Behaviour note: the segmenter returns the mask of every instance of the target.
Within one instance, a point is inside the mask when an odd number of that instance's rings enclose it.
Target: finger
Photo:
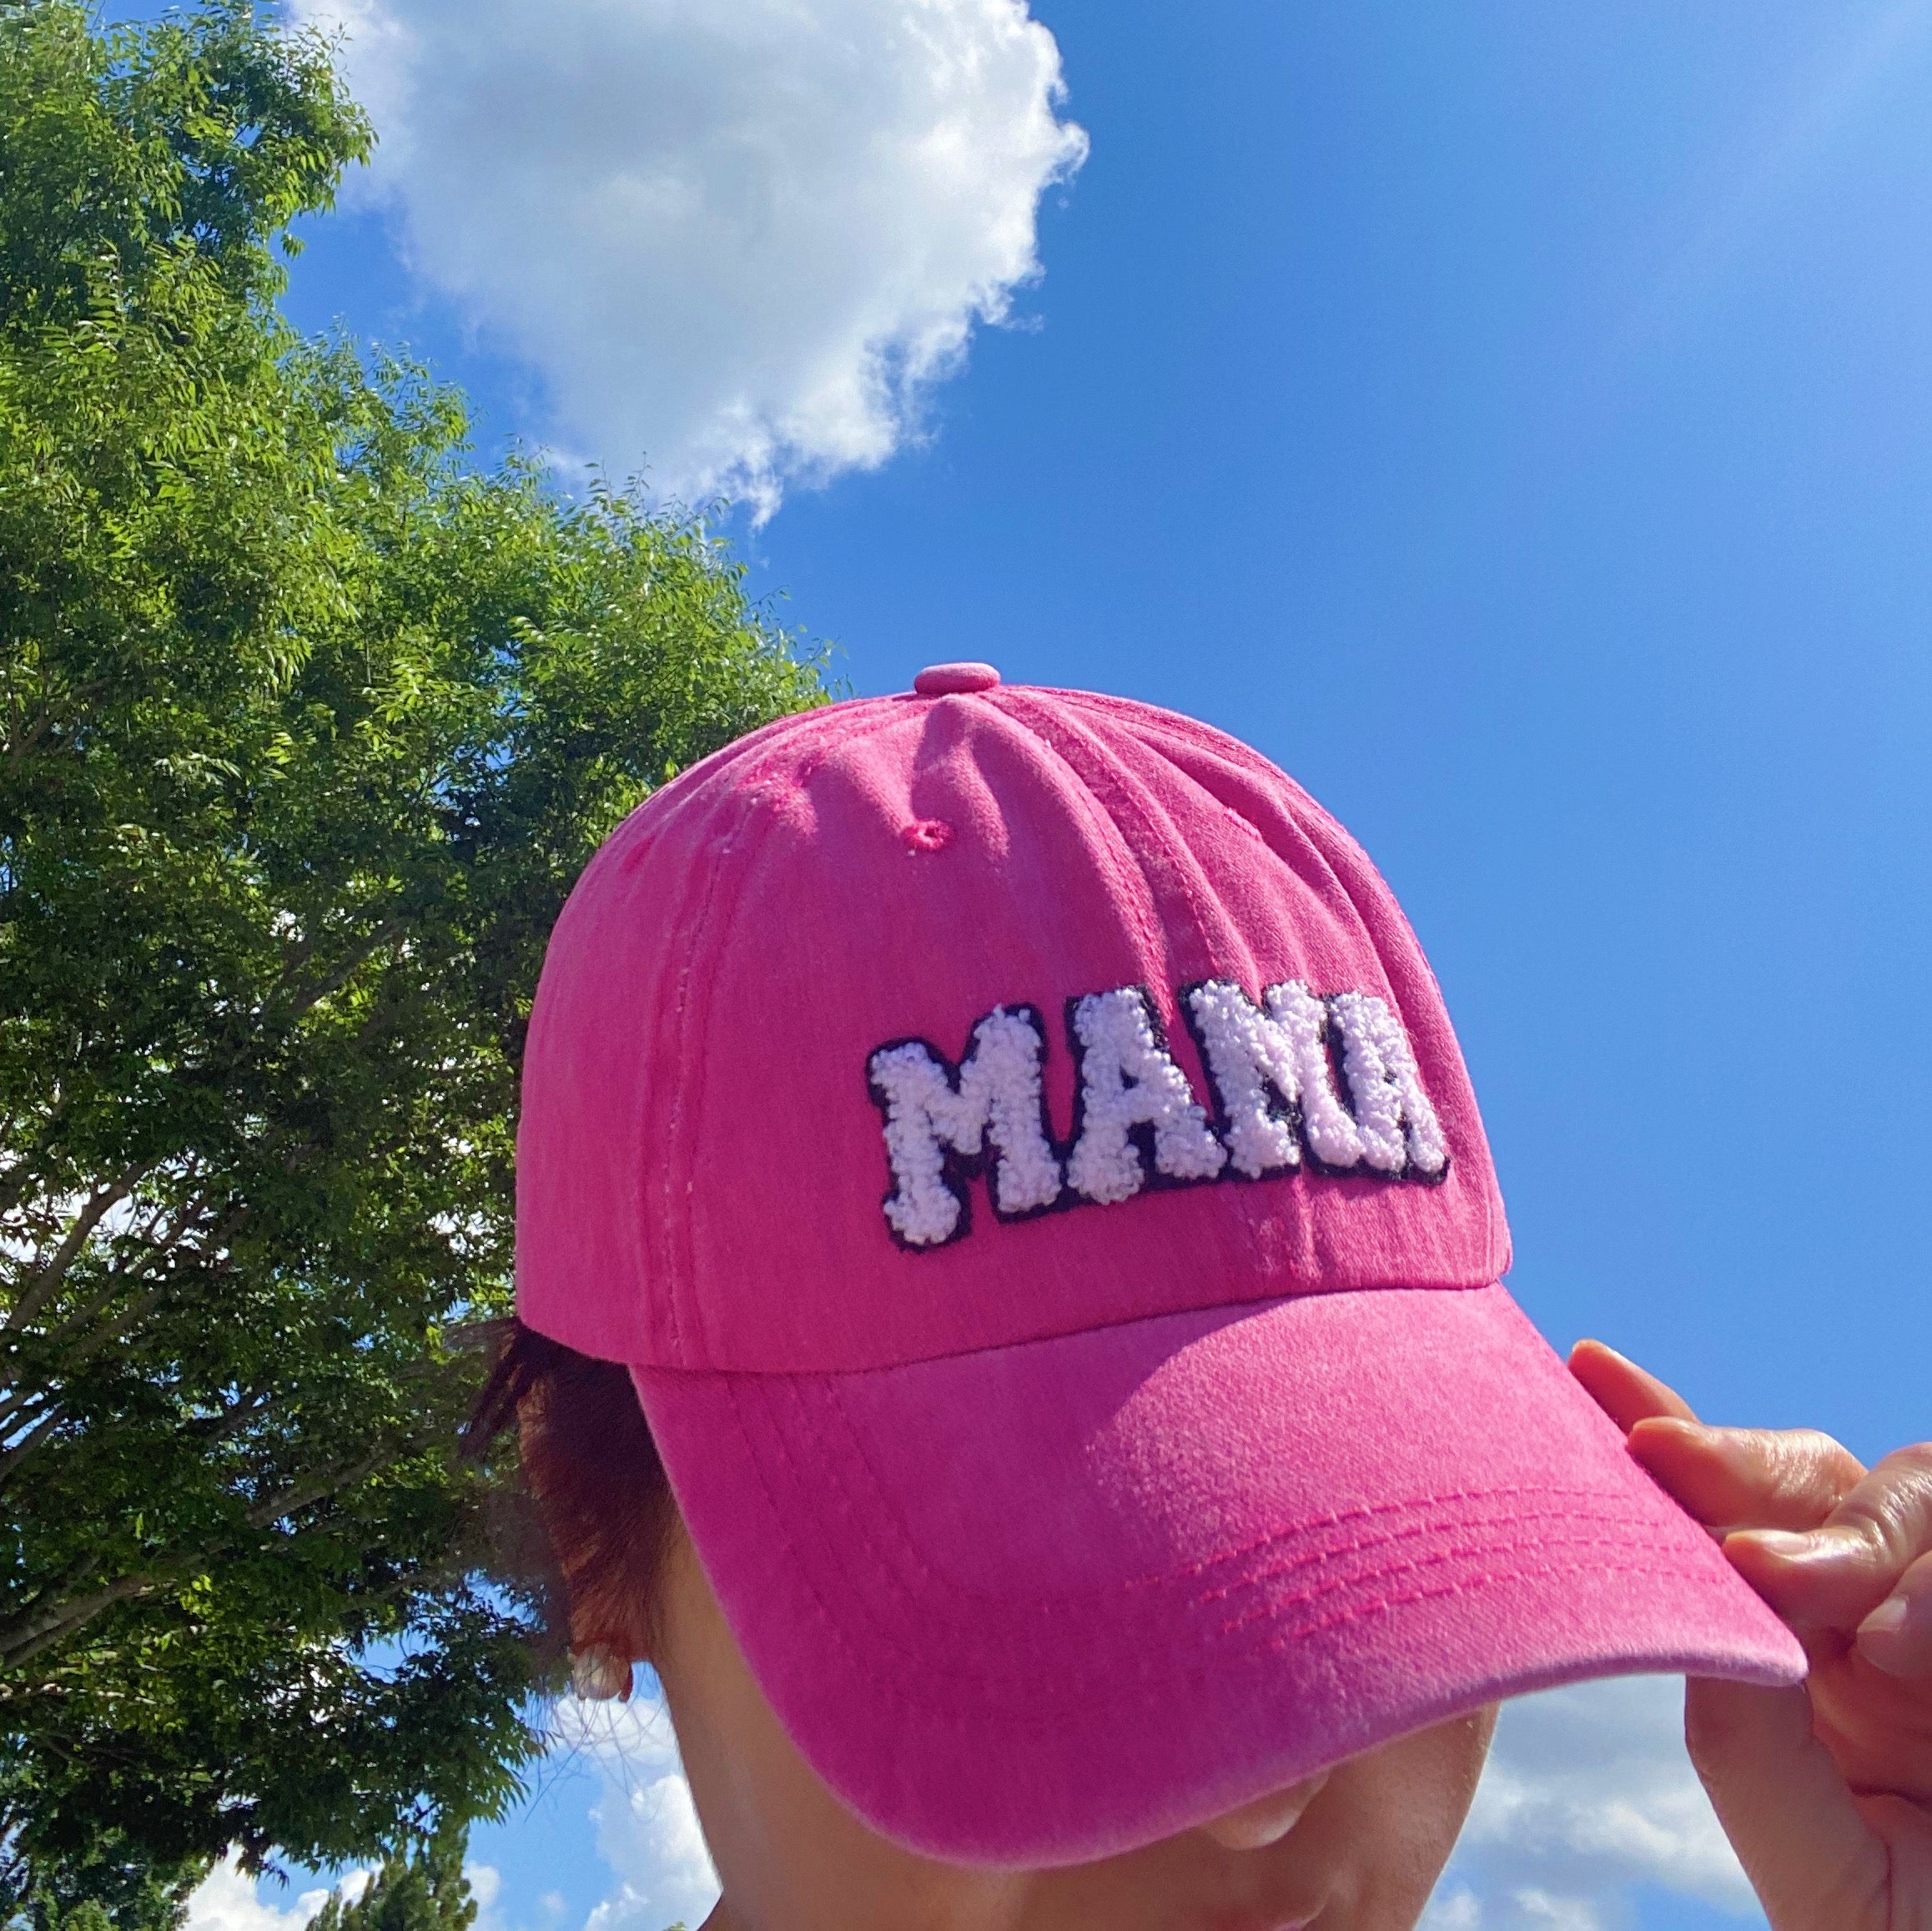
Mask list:
[[[1909,1678],[1932,1677],[1932,1553],[1914,1561],[1891,1594],[1858,1627],[1857,1648],[1874,1667],[1890,1676]]]
[[[1849,1491],[1822,1526],[1807,1534],[1758,1529],[1732,1535],[1725,1542],[1726,1555],[1779,1613],[1793,1623],[1853,1632],[1896,1590],[1912,1565],[1932,1549],[1932,1444],[1919,1444],[1888,1456]]]
[[[1693,1422],[1698,1419],[1690,1406],[1666,1384],[1607,1345],[1590,1338],[1577,1342],[1567,1363],[1573,1375],[1607,1415],[1626,1433],[1642,1418],[1662,1416]]]
[[[1777,1690],[1693,1678],[1686,1686],[1686,1742],[1720,1821],[1774,1926],[1809,1927],[1882,1924],[1889,1865],[1884,1844],[1872,1832],[1829,1752],[1813,1733],[1809,1702],[1802,1686]]]
[[[1832,1438],[1815,1431],[1715,1428],[1664,1416],[1639,1421],[1630,1431],[1629,1445],[1634,1456],[1693,1515],[1712,1528],[1809,1531],[1824,1525],[1866,1474],[1862,1465]]]

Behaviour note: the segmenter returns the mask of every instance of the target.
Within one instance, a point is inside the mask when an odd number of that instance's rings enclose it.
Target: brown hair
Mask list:
[[[498,1436],[516,1426],[526,1519],[499,1541],[524,1544],[511,1561],[546,1599],[556,1635],[567,1634],[574,1684],[581,1695],[627,1695],[631,1662],[653,1652],[657,1582],[678,1523],[668,1481],[626,1367],[580,1354],[511,1319],[488,1325],[482,1337],[495,1350],[492,1366],[462,1434],[461,1452],[467,1460],[481,1462]]]

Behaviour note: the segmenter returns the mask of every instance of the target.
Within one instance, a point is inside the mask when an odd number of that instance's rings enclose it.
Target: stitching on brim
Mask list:
[[[1541,1536],[1501,1544],[1482,1541],[1453,1546],[1403,1561],[1381,1566],[1349,1576],[1337,1577],[1291,1596],[1263,1602],[1220,1624],[1217,1634],[1229,1635],[1260,1620],[1272,1621],[1283,1610],[1294,1609],[1365,1583],[1377,1583],[1454,1561],[1512,1556],[1533,1549],[1628,1548],[1636,1537]],[[1318,1622],[1291,1630],[1274,1630],[1270,1645],[1291,1642],[1326,1626]]]
[[[1250,1657],[1286,1648],[1330,1630],[1417,1602],[1472,1593],[1484,1587],[1540,1576],[1567,1575],[1567,1571],[1553,1564],[1543,1564],[1512,1570],[1487,1571],[1476,1576],[1431,1588],[1381,1597],[1291,1631],[1274,1632],[1268,1642],[1254,1647],[1246,1654]],[[1682,1581],[1688,1580],[1681,1566],[1619,1563],[1618,1574],[1648,1576]]]
[[[1629,1529],[1648,1528],[1661,1535],[1661,1526],[1633,1520],[1629,1512],[1612,1508],[1596,1511],[1554,1506],[1547,1509],[1527,1509],[1486,1516],[1427,1517],[1381,1534],[1361,1536],[1344,1544],[1307,1551],[1219,1587],[1188,1597],[1189,1607],[1198,1607],[1224,1600],[1240,1591],[1265,1589],[1270,1582],[1306,1569],[1381,1549],[1446,1529],[1476,1531],[1547,1521]],[[1356,1577],[1339,1578],[1334,1587],[1347,1587]],[[1511,1548],[1525,1545],[1502,1545],[1502,1553]],[[1451,1550],[1447,1556],[1470,1551]]]
[[[1304,1536],[1416,1509],[1524,1496],[1539,1500],[1604,1503],[1613,1512],[1603,1516],[1561,1508],[1518,1514],[1518,1520],[1565,1517],[1624,1521],[1643,1526],[1647,1518],[1633,1511],[1633,1499],[1612,1490],[1551,1488],[1538,1485],[1505,1485],[1418,1494],[1278,1525],[1260,1536],[1174,1569],[1125,1578],[1109,1588],[1131,1591],[1163,1587]],[[851,1417],[833,1387],[827,1406],[836,1415],[881,1511],[915,1571],[945,1603],[964,1598],[1012,1608],[1084,1612],[1090,1605],[1085,1595],[1023,1598],[986,1596],[933,1570],[911,1538],[868,1455]],[[812,1419],[813,1411],[801,1402],[806,1430],[820,1447],[830,1446]],[[1301,1560],[1317,1560],[1375,1544],[1371,1538]],[[1445,1517],[1400,1534],[1452,1525],[1462,1518]],[[1195,1599],[1203,1602],[1229,1592],[1222,1589]]]
[[[1506,1570],[1493,1570],[1436,1587],[1375,1599],[1288,1632],[1276,1632],[1233,1654],[1211,1656],[1164,1680],[1163,1690],[1171,1691],[1332,1630],[1425,1601],[1443,1600],[1516,1582],[1569,1573],[1555,1564],[1545,1563]],[[989,1732],[984,1698],[963,1709],[915,1694],[878,1670],[877,1656],[862,1657],[796,1560],[792,1568],[813,1612],[860,1681],[869,1684],[890,1703],[961,1734],[984,1739]],[[1059,1734],[1061,1717],[1042,1707],[1037,1685],[1027,1685],[1030,1712],[1001,1711],[994,1734]],[[737,1391],[727,1389],[735,1426],[759,1480],[782,1544],[796,1556],[796,1549],[737,1409]],[[1687,1581],[1682,1566],[1620,1562],[1619,1574]],[[1111,1703],[1124,1700],[1124,1692],[1145,1684],[1150,1672],[1118,1668],[1109,1672],[1109,1685],[1120,1693],[1104,1699]],[[923,1664],[922,1678],[929,1682],[933,1672]]]
[[[1095,1663],[1089,1672],[1062,1665],[1052,1696],[1042,1697],[1037,1683],[974,1670],[953,1669],[907,1648],[878,1619],[871,1603],[860,1596],[852,1599],[858,1615],[868,1627],[877,1651],[866,1659],[865,1667],[878,1674],[884,1652],[903,1659],[914,1674],[928,1682],[938,1678],[982,1692],[989,1687],[1004,1684],[1025,1691],[1035,1702],[1048,1702],[1055,1707],[1093,1700],[1098,1684],[1147,1682],[1159,1677],[1155,1657],[1139,1653],[1131,1661],[1118,1658]],[[873,1542],[863,1519],[853,1509],[850,1492],[841,1490],[840,1501],[852,1518],[858,1542],[873,1560],[873,1572],[895,1590],[915,1619],[929,1623],[934,1620],[933,1605],[914,1599],[883,1561],[883,1552]],[[1537,1541],[1504,1546],[1498,1552],[1508,1553],[1519,1547],[1613,1547],[1623,1550],[1641,1546],[1647,1531],[1653,1538],[1661,1533],[1660,1526],[1638,1519],[1626,1525],[1631,1532],[1617,1537],[1539,1537]],[[1412,1573],[1428,1561],[1408,1561],[1361,1571],[1290,1599],[1291,1604],[1313,1600],[1343,1589],[1371,1586],[1389,1576]],[[779,1510],[739,1411],[737,1389],[727,1381],[725,1385],[740,1437],[753,1464],[787,1548],[797,1555],[783,1512]],[[839,1628],[801,1563],[794,1562],[796,1574],[828,1627]],[[773,1430],[774,1438],[792,1480],[802,1484],[805,1472],[783,1431]],[[1184,1673],[1195,1677],[1211,1667],[1237,1662],[1270,1644],[1249,1644],[1231,1655],[1218,1657]],[[1434,1560],[1447,1560],[1483,1552],[1486,1545],[1476,1549],[1446,1551]],[[1467,1526],[1452,1517],[1429,1526],[1452,1528]],[[1007,1612],[1015,1607],[1009,1599],[991,1599]],[[858,1660],[841,1632],[839,1647]],[[1680,1566],[1656,1572],[1683,1576]],[[1603,1517],[1582,1516],[1593,1526],[1603,1526]],[[1240,1626],[1241,1618],[1224,1627],[1224,1634]],[[1278,1643],[1293,1641],[1291,1635],[1274,1637]],[[928,1707],[941,1711],[945,1706],[935,1703]],[[1161,1680],[1174,1681],[1171,1673]],[[1659,1541],[1658,1547],[1673,1546]]]

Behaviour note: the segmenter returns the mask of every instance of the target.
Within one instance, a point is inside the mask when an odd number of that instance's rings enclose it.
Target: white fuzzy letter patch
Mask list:
[[[1167,1046],[1152,997],[1139,985],[1082,995],[1067,1002],[1067,1032],[1077,1064],[1075,1125],[1069,1144],[1054,1141],[1042,1083],[1047,1038],[1038,1008],[1028,1004],[999,1005],[973,1024],[966,1053],[956,1068],[923,1038],[889,1041],[868,1056],[868,1089],[881,1113],[891,1184],[883,1213],[896,1240],[915,1251],[945,1245],[971,1230],[969,1182],[984,1173],[995,1216],[1016,1221],[1067,1204],[1119,1204],[1151,1186],[1195,1185],[1235,1176],[1257,1180],[1301,1170],[1434,1183],[1447,1174],[1450,1151],[1406,1034],[1385,999],[1359,991],[1319,996],[1298,979],[1266,986],[1258,1003],[1233,981],[1215,979],[1183,988],[1178,1001],[1208,1071],[1216,1110],[1211,1120]]]
[[[1216,1178],[1229,1157],[1161,1038],[1150,1002],[1142,988],[1130,987],[1080,997],[1070,1008],[1070,1028],[1080,1060],[1079,1131],[1067,1164],[1067,1182],[1085,1199],[1098,1204],[1114,1204],[1140,1191],[1148,1177],[1134,1129],[1151,1128],[1153,1165],[1157,1176],[1172,1181],[1203,1181]]]
[[[913,1248],[941,1245],[968,1230],[968,1203],[963,1174],[979,1163],[986,1139],[995,1149],[990,1184],[995,1214],[1012,1219],[1054,1205],[1062,1192],[1061,1168],[1045,1129],[1042,1074],[1044,1036],[1038,1011],[1029,1006],[997,1007],[973,1027],[969,1053],[956,1070],[922,1039],[888,1043],[868,1056],[868,1082],[884,1116],[884,1135],[894,1184],[884,1203],[885,1217],[900,1241]]]

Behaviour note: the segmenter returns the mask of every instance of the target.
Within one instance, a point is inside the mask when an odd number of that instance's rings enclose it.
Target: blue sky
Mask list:
[[[948,98],[892,24],[900,0],[824,0],[818,48],[663,26],[683,4],[558,0],[540,16],[564,51],[532,60],[521,0],[344,0],[357,85],[388,118],[378,173],[309,232],[289,301],[300,323],[413,345],[475,399],[486,455],[508,436],[672,484],[726,478],[747,505],[727,524],[753,574],[862,694],[903,688],[923,661],[985,656],[1009,678],[1130,692],[1235,730],[1293,772],[1357,832],[1396,887],[1442,979],[1491,1129],[1517,1245],[1512,1289],[1555,1342],[1598,1333],[1674,1380],[1713,1419],[1825,1427],[1868,1458],[1925,1430],[1929,739],[1932,597],[1932,0],[1580,8],[1497,0],[1416,8],[1039,0],[1027,30],[1017,0],[930,0],[921,12],[989,56],[979,93]],[[578,195],[643,151],[709,153],[708,121],[766,129],[804,189],[805,240],[735,220],[730,168],[708,179],[703,222],[635,239],[619,198]],[[613,1788],[588,1758],[476,1854],[501,1872],[506,1931],[579,1926],[611,1882],[588,1812]],[[1725,1892],[1599,1861],[1577,1918],[1536,1918],[1492,1857],[1479,1922],[1703,1925]],[[969,137],[948,173],[862,174],[866,142],[943,101]],[[788,123],[772,76],[802,73],[853,111]],[[715,427],[747,395],[769,434],[728,448]]]

